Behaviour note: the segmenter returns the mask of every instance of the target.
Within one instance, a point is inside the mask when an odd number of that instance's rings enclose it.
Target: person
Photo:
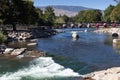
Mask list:
[[[82,24],[80,22],[78,25],[78,28],[82,28]]]
[[[96,25],[96,28],[99,28],[99,23],[96,23],[95,27]]]
[[[90,28],[91,26],[89,22],[87,25],[87,28]]]
[[[103,27],[106,28],[107,27],[107,23],[103,23]]]
[[[116,27],[116,23],[114,23],[113,22],[112,27]]]

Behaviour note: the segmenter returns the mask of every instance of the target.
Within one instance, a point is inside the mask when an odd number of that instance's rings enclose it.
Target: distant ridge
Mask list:
[[[66,15],[70,17],[72,17],[78,14],[78,12],[80,12],[82,10],[93,10],[93,8],[89,8],[80,6],[73,6],[59,5],[50,5],[54,10],[55,15],[58,16],[62,15]],[[41,8],[42,10],[46,9],[44,8],[48,6],[42,6],[37,8]]]
[[[54,8],[66,10],[74,12],[78,12],[82,10],[89,10],[94,8],[90,8],[79,6],[72,6],[60,5],[52,5],[50,6]]]

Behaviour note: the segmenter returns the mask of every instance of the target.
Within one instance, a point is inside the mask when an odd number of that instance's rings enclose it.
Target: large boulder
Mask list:
[[[24,51],[25,53],[26,48],[21,48],[19,49],[14,49],[11,54],[12,55],[19,55],[23,53]]]
[[[93,72],[89,74],[84,75],[84,77],[88,77],[93,79],[94,80],[120,80],[120,67],[113,67],[115,68],[110,68],[106,70],[99,71],[95,72]],[[89,79],[88,78],[88,80],[89,80]]]
[[[11,53],[14,49],[12,48],[6,48],[4,52],[2,53],[7,54]]]

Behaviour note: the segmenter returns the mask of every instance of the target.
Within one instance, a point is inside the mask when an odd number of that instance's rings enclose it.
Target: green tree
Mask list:
[[[96,22],[101,21],[101,17],[102,15],[100,10],[86,10],[84,14],[84,15],[86,18],[86,22]]]
[[[20,13],[19,18],[18,18],[20,22],[20,23],[24,24],[28,24],[28,25],[32,24],[36,24],[36,23],[38,20],[38,15],[34,6],[33,7],[33,2],[29,0],[18,0],[20,1],[16,0],[14,2],[17,8]]]
[[[18,0],[20,1],[16,0],[0,0],[0,12],[1,16],[0,14],[0,19],[2,19],[3,23],[6,24],[11,24],[15,27],[16,24],[28,24],[26,25],[36,24],[36,23],[38,20],[38,13],[36,11],[35,7],[33,6],[33,2],[30,0]]]
[[[65,20],[61,17],[56,17],[55,22],[56,23],[60,24],[65,23]]]
[[[0,22],[3,23],[5,22],[7,14],[8,15],[9,15],[8,10],[9,10],[8,1],[9,0],[0,0]]]
[[[83,10],[85,11],[80,11],[78,14],[75,18],[76,21],[79,22],[96,22],[101,21],[102,14],[100,10]]]
[[[66,24],[69,20],[69,17],[65,15],[62,16],[62,17]]]
[[[111,5],[108,6],[108,7],[104,12],[103,20],[106,22],[111,22],[110,16],[115,6]]]
[[[36,7],[36,11],[38,14],[38,26],[42,26],[45,25],[43,12],[41,9],[37,8]]]
[[[85,16],[84,15],[85,11],[81,11],[78,13],[79,14],[74,17],[76,19],[73,19],[77,22],[85,22],[86,20]]]
[[[44,13],[45,25],[48,26],[52,26],[54,24],[55,18],[54,10],[49,6],[47,8],[46,6]]]
[[[114,21],[120,22],[120,3],[118,4],[117,5],[113,10],[110,16],[110,18],[113,22]]]

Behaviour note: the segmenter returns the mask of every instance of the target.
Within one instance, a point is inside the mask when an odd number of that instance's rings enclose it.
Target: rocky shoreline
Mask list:
[[[50,29],[44,29],[34,28],[36,29],[24,30],[10,31],[6,31],[6,34],[8,38],[8,42],[10,40],[25,40],[30,39],[43,38],[49,37],[58,33],[54,30]]]
[[[33,58],[41,57],[45,57],[46,55],[47,54],[43,51],[33,50],[27,50],[27,48],[16,48],[18,49],[11,48],[7,48],[0,54],[7,56],[16,56],[14,57],[21,55],[24,57],[35,57]]]
[[[56,31],[51,29],[37,28],[31,28],[33,29],[26,30],[22,30],[10,31],[12,30],[5,31],[5,33],[7,36],[7,43],[11,42],[12,41],[31,41],[25,45],[28,46],[36,46],[37,44],[37,38],[44,38],[49,37],[58,33]],[[23,54],[27,55],[26,54],[26,53],[29,54],[29,58],[30,56],[33,57],[40,57],[43,56],[41,57],[45,56],[45,53],[42,51],[38,51],[34,50],[30,51],[26,48],[22,47],[23,48],[11,48],[3,47],[3,50],[1,50],[2,48],[0,44],[0,54],[10,55],[13,56],[13,55],[16,56]],[[3,46],[5,46],[4,44]]]
[[[105,70],[93,72],[85,75],[83,75],[83,78],[87,80],[120,80],[120,67],[112,67],[114,68],[110,68]]]
[[[120,28],[101,28],[96,30],[93,32],[98,33],[107,33],[111,34],[118,33],[116,34],[120,35]]]

